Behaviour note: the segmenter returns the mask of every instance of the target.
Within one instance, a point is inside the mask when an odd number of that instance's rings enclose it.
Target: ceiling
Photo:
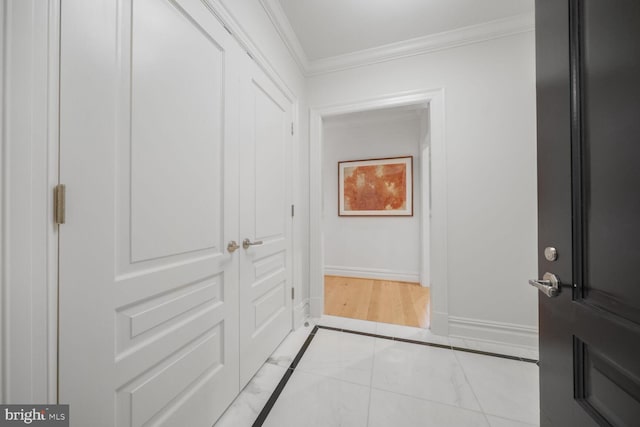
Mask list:
[[[470,26],[520,15],[532,14],[534,9],[534,0],[279,0],[282,7],[308,59],[312,61],[354,52]]]

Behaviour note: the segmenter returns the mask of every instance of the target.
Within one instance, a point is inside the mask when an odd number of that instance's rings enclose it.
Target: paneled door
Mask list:
[[[539,280],[530,282],[542,291],[539,296],[540,346],[540,425],[544,427],[588,427],[603,426],[630,427],[640,425],[640,255],[640,169],[638,162],[640,155],[640,3],[636,0],[536,0],[536,9],[539,229]]]
[[[64,0],[62,4],[61,41],[61,181],[67,188],[66,222],[60,229],[59,401],[70,405],[72,427],[110,427],[169,426],[210,427],[239,392],[238,288],[240,251],[228,251],[228,242],[238,238],[238,138],[237,69],[242,51],[201,0]]]
[[[240,136],[240,233],[243,246],[240,256],[240,376],[241,386],[245,385],[292,328],[292,252],[291,181],[290,167],[292,108],[291,103],[285,96],[267,77],[254,61],[247,57],[243,66],[241,127]]]

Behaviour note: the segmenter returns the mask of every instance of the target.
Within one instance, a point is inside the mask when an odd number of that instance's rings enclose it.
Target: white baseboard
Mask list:
[[[302,326],[305,320],[310,317],[310,304],[309,299],[305,299],[298,304],[293,307],[293,328],[294,330]]]
[[[397,271],[385,269],[361,268],[355,267],[333,266],[324,266],[324,274],[329,275],[349,277],[369,278],[372,279],[411,282],[420,282],[420,276],[419,272],[415,272]]]
[[[449,336],[457,338],[496,343],[519,347],[534,349],[538,348],[538,328],[523,325],[499,322],[453,316],[449,316]]]

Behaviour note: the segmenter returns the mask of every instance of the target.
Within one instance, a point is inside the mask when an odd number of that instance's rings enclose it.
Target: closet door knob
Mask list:
[[[240,248],[240,245],[234,240],[233,240],[228,243],[227,248],[228,252],[231,253],[235,252],[236,250]]]
[[[242,245],[244,249],[247,249],[252,246],[261,245],[263,244],[263,241],[259,240],[261,241],[250,242],[252,241],[248,238],[247,238],[243,240],[243,244]]]

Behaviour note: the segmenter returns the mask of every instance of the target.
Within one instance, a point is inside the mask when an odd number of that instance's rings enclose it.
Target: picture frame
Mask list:
[[[405,216],[409,217],[413,216],[413,156],[394,157],[343,161],[338,162],[338,216]]]

